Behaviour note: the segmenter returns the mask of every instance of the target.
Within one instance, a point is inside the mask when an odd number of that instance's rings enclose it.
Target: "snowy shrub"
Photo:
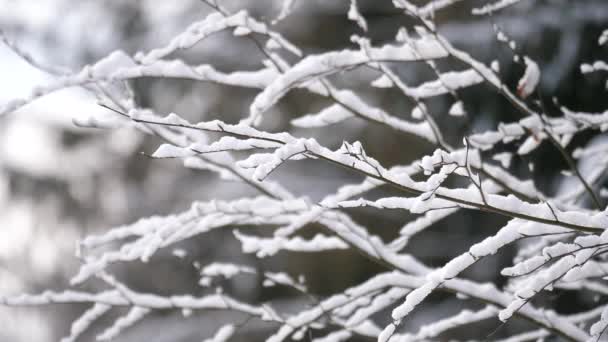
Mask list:
[[[80,87],[95,95],[105,114],[76,116],[73,123],[80,127],[114,130],[128,126],[154,137],[155,149],[146,156],[154,162],[183,163],[183,167],[214,174],[218,182],[237,182],[251,187],[248,196],[194,202],[188,210],[170,215],[148,217],[84,237],[78,243],[76,255],[81,264],[64,290],[0,297],[5,306],[35,306],[71,303],[87,304],[62,341],[75,341],[94,326],[97,340],[111,340],[159,312],[174,311],[186,316],[217,310],[234,312],[207,341],[241,340],[254,320],[263,323],[267,341],[301,340],[340,341],[372,338],[382,342],[439,339],[462,327],[478,327],[457,338],[519,341],[548,339],[581,341],[598,340],[608,327],[608,309],[597,301],[587,310],[574,313],[557,310],[547,292],[589,293],[605,300],[608,241],[603,183],[608,163],[608,148],[603,133],[608,127],[608,112],[570,107],[542,94],[543,68],[498,22],[476,24],[472,30],[492,32],[492,39],[504,48],[491,59],[476,57],[480,45],[442,30],[438,18],[460,0],[434,0],[419,6],[407,0],[392,1],[403,25],[393,32],[391,41],[372,40],[374,25],[359,2],[351,0],[343,16],[359,27],[346,48],[311,52],[291,41],[280,29],[288,27],[290,17],[299,15],[297,2],[286,0],[273,18],[260,18],[244,10],[228,11],[219,0],[207,0],[212,12],[156,48],[131,54],[118,50],[76,72],[56,73],[53,81],[37,87],[29,96],[0,104],[0,114],[8,114],[64,88]],[[195,293],[151,293],[135,289],[114,272],[115,266],[144,263],[153,272],[157,255],[168,249],[185,262],[188,251],[175,246],[218,230],[229,230],[244,254],[260,259],[260,263],[220,261],[196,265],[200,290]],[[220,115],[213,119],[195,122],[178,113],[162,113],[140,104],[132,85],[138,79],[185,79],[256,91],[244,113]],[[312,294],[304,275],[262,267],[265,259],[290,254],[313,255],[351,250],[385,269],[332,294]],[[259,52],[259,63],[228,71],[214,64],[191,64],[179,54],[204,45],[208,37],[229,31],[239,44],[253,44]],[[429,265],[413,252],[412,241],[432,230],[439,221],[446,221],[450,231],[473,229],[482,240],[471,240],[443,265]],[[361,141],[340,134],[351,121],[360,126],[379,126],[407,137],[397,148],[405,151],[414,140],[432,148],[413,160],[383,161],[382,150],[372,153],[374,140]],[[335,189],[324,185],[322,170],[303,180],[323,195],[317,200],[293,190],[290,166],[310,163],[340,169],[362,179],[348,178]],[[543,166],[542,148],[559,154],[565,180],[557,191],[534,181],[528,168]],[[298,300],[286,305],[277,297],[250,301],[234,293],[230,280],[257,277],[272,295],[289,289]],[[324,106],[289,114],[289,128],[283,124],[276,107],[293,93],[322,98]],[[462,303],[457,311],[418,316],[416,323],[408,322],[438,293],[446,293]],[[470,94],[495,94],[510,116],[498,120],[487,109],[470,105]],[[500,266],[500,276],[483,279],[467,270],[503,252],[512,262]],[[519,1],[489,1],[471,9],[471,22],[510,10]],[[501,227],[467,226],[466,220],[452,218],[469,211],[506,218]],[[608,68],[603,60],[578,65],[579,73],[600,77]],[[384,221],[396,216],[409,219],[399,230],[389,234]],[[506,60],[517,66],[517,80],[506,80],[500,64]],[[380,213],[373,224],[363,224],[355,217],[360,211]],[[584,37],[605,52],[608,30],[597,36]],[[390,104],[372,102],[367,94],[391,92]],[[420,70],[425,79],[415,83],[406,78],[412,69]],[[451,243],[447,237],[434,243],[440,254]],[[475,271],[493,273],[486,264]]]

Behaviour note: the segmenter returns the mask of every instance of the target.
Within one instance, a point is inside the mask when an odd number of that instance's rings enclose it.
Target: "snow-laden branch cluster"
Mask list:
[[[601,182],[606,175],[608,148],[603,142],[571,153],[568,146],[576,135],[608,129],[608,111],[591,113],[560,106],[560,116],[547,114],[537,90],[543,70],[531,57],[517,54],[515,43],[496,27],[497,40],[509,45],[524,70],[516,86],[503,82],[496,62],[488,65],[450,43],[433,20],[435,13],[462,1],[434,0],[419,7],[405,0],[394,1],[395,9],[417,24],[397,30],[394,41],[379,44],[355,35],[352,48],[309,54],[275,30],[275,24],[288,19],[294,9],[293,1],[286,0],[274,22],[266,23],[243,10],[231,13],[214,1],[207,1],[215,12],[192,24],[164,45],[132,56],[119,50],[76,72],[57,75],[54,82],[35,89],[28,97],[0,104],[0,114],[9,114],[42,97],[68,87],[83,87],[97,95],[101,104],[113,112],[107,117],[77,117],[74,122],[82,127],[112,128],[127,124],[157,138],[158,148],[149,157],[178,159],[185,167],[210,171],[223,179],[249,184],[258,194],[247,198],[195,202],[184,213],[152,217],[81,239],[77,255],[82,263],[69,284],[75,287],[96,278],[107,288],[90,292],[72,289],[29,295],[0,297],[0,303],[13,306],[84,302],[90,307],[74,321],[64,341],[74,341],[101,317],[122,307],[129,309],[97,335],[97,340],[110,340],[157,310],[181,310],[185,315],[207,310],[229,310],[273,325],[268,341],[303,340],[310,330],[331,331],[315,341],[345,341],[355,336],[374,337],[383,342],[429,340],[453,329],[496,318],[505,323],[513,317],[527,321],[529,329],[511,337],[510,341],[534,340],[552,336],[579,341],[598,339],[608,327],[608,309],[601,308],[566,316],[533,300],[543,292],[561,288],[607,295],[608,214],[601,202]],[[152,263],[154,254],[177,243],[218,230],[230,230],[244,253],[263,259],[282,253],[310,253],[351,248],[387,270],[326,298],[319,298],[309,291],[304,276],[260,269],[251,265],[219,262],[199,266],[200,284],[206,295],[161,295],[136,291],[112,274],[112,265],[139,261]],[[165,115],[137,105],[128,81],[143,78],[182,79],[253,89],[258,92],[237,124],[218,120],[192,123],[175,113]],[[488,231],[484,240],[470,243],[470,247],[441,267],[432,268],[407,250],[410,239],[463,209],[498,214],[509,221],[493,234],[488,227],[477,227]],[[350,120],[382,126],[435,145],[434,152],[407,164],[388,167],[371,155],[360,141],[343,142],[339,148],[325,146],[317,139],[305,136],[306,132]],[[275,171],[289,162],[304,163],[312,159],[365,177],[360,183],[344,184],[317,202],[298,195],[273,178]],[[221,71],[212,64],[192,65],[174,56],[205,42],[209,36],[228,31],[236,38],[253,41],[264,57],[256,70]],[[516,118],[483,132],[466,132],[456,147],[449,144],[441,129],[446,121],[470,120],[477,115],[458,94],[463,89],[486,86],[509,103]],[[515,172],[511,160],[530,154],[545,141],[562,156],[576,184],[568,193],[555,195],[541,192],[533,181]],[[245,303],[221,288],[222,279],[259,276],[266,287],[288,287],[310,302],[297,313],[283,313],[272,303]],[[290,131],[274,132],[262,129],[269,112],[294,89],[327,99],[327,106],[289,120],[302,137]],[[404,322],[434,291],[447,291],[480,307],[432,320],[415,331],[403,331]],[[394,90],[411,104],[411,114],[370,104],[358,90],[342,87],[336,78],[363,70],[376,76],[368,83],[376,91]],[[402,210],[415,215],[390,242],[381,239],[382,222],[364,227],[348,214],[365,205],[376,211]],[[474,264],[509,247],[517,250],[513,264],[502,269],[501,274],[509,278],[503,286],[466,279],[462,274]],[[427,68],[433,76],[421,84],[410,84],[398,71],[401,64]],[[352,0],[345,15],[365,33],[371,26],[359,2]],[[472,11],[476,15],[488,15],[517,4],[518,1],[492,1]],[[241,326],[228,321],[208,341],[228,341]],[[601,73],[608,69],[605,61],[591,61],[580,66],[581,73]],[[440,97],[451,99],[448,112],[431,112],[428,104]],[[366,195],[384,186],[393,189],[391,197],[371,198]],[[445,71],[444,61],[456,62],[463,67]],[[577,161],[594,156],[583,173]],[[608,30],[596,39],[605,45]],[[323,231],[306,234],[312,225]],[[391,311],[389,324],[386,319],[386,309]]]

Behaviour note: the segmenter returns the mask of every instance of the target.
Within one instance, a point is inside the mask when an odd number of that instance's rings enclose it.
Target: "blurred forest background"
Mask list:
[[[140,152],[152,153],[160,141],[127,128],[111,131],[76,128],[71,118],[91,113],[108,114],[86,90],[70,89],[58,93],[0,119],[0,294],[12,294],[62,288],[77,269],[78,259],[74,257],[76,242],[88,234],[149,216],[182,211],[194,200],[231,199],[256,192],[243,184],[220,180],[209,172],[184,168],[178,160],[152,160]],[[502,78],[514,89],[525,67],[515,61],[509,47],[496,39],[495,24],[517,43],[516,51],[534,58],[543,72],[539,89],[550,114],[558,115],[553,98],[575,110],[598,111],[607,106],[605,76],[600,73],[581,74],[579,64],[606,58],[607,47],[598,47],[597,38],[608,25],[608,0],[528,0],[489,16],[471,16],[470,9],[486,2],[465,0],[437,14],[440,31],[456,45],[487,64],[498,59]],[[199,1],[115,0],[111,1],[67,0],[0,0],[0,28],[5,36],[41,64],[74,71],[120,48],[130,54],[162,45],[194,21],[204,18],[211,9]],[[282,254],[263,260],[242,253],[230,230],[224,230],[196,238],[156,255],[152,265],[141,263],[112,269],[133,288],[158,293],[200,293],[197,268],[211,260],[239,262],[307,277],[313,293],[321,297],[369,277],[382,269],[351,251],[316,254]],[[133,82],[139,104],[162,113],[176,112],[192,122],[221,118],[227,122],[238,122],[257,91],[182,80],[142,79]],[[350,35],[363,33],[347,16],[349,1],[295,0],[293,13],[275,27],[307,54],[351,47]],[[450,220],[442,221],[410,245],[408,252],[437,267],[466,249],[465,241],[476,241],[496,231],[506,220],[486,213],[462,211]],[[327,146],[338,147],[342,141],[361,140],[368,153],[387,166],[406,163],[435,149],[409,136],[358,120],[351,120],[311,133]],[[0,341],[56,341],[68,332],[69,324],[84,307],[56,305],[42,308],[0,308]],[[212,335],[213,329],[231,317],[224,313],[184,316],[179,311],[153,315],[124,333],[118,341],[199,341]],[[493,128],[501,121],[513,121],[520,118],[506,101],[483,84],[459,92],[471,117],[438,122],[451,144],[459,144],[461,135]],[[252,42],[227,32],[215,35],[179,57],[192,64],[209,63],[224,71],[258,68],[263,57]],[[272,174],[296,194],[308,196],[314,201],[343,184],[361,179],[356,175],[323,163],[310,162],[288,165]],[[47,82],[53,77],[20,59],[6,44],[0,42],[0,103],[27,95],[35,85]],[[552,194],[563,190],[569,179],[559,172],[565,168],[557,150],[544,146],[529,155],[515,158],[511,166],[521,177],[533,179],[541,190]],[[354,89],[370,102],[404,118],[411,115],[411,104],[396,90],[369,87],[376,74],[364,69],[333,76],[338,85]],[[414,23],[392,7],[391,1],[359,0],[359,7],[368,21],[371,43],[393,40],[398,28]],[[288,125],[292,117],[321,109],[328,104],[304,91],[293,91],[271,112],[263,127],[272,131],[290,130],[296,135],[304,135]],[[279,297],[286,312],[301,304],[290,290],[264,289],[262,279],[239,277],[224,284],[238,297],[256,302]],[[358,209],[349,211],[355,219],[367,225],[380,222],[373,232],[391,238],[409,217],[405,213]],[[221,0],[222,6],[233,12],[245,7],[254,16],[269,22],[280,13],[281,0]],[[439,313],[456,312],[465,303],[437,294],[407,322],[412,327]],[[474,266],[466,275],[481,280],[497,279],[499,266],[512,257],[504,252]],[[394,66],[404,80],[416,85],[432,75],[432,70],[423,63]],[[594,298],[579,298],[572,294],[555,292],[558,312],[576,312],[588,307]],[[249,323],[243,341],[260,340],[265,326]],[[449,111],[448,96],[426,104],[432,114]],[[583,135],[576,138],[569,148],[585,145],[602,136]],[[489,334],[497,322],[482,329]]]

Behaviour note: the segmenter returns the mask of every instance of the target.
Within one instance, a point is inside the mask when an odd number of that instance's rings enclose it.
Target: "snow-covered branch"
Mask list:
[[[73,120],[80,127],[112,129],[135,128],[129,133],[147,135],[152,143],[143,147],[150,163],[182,163],[187,168],[212,174],[209,199],[196,198],[189,208],[174,214],[147,217],[82,237],[75,252],[80,264],[65,289],[34,294],[0,295],[0,304],[7,306],[34,306],[71,303],[89,306],[72,323],[63,342],[76,341],[90,331],[98,331],[97,340],[111,340],[160,311],[178,311],[184,316],[216,310],[229,311],[247,319],[244,323],[224,322],[207,341],[230,341],[250,319],[268,325],[266,341],[277,342],[286,340],[343,341],[359,336],[384,342],[432,340],[456,330],[482,326],[498,318],[505,325],[513,318],[528,322],[499,337],[506,341],[523,341],[555,337],[574,341],[599,340],[608,328],[608,309],[598,307],[569,315],[538,299],[549,291],[575,291],[607,296],[608,214],[605,200],[608,156],[604,133],[608,128],[607,109],[565,104],[554,98],[550,108],[542,93],[545,65],[525,52],[496,24],[488,28],[507,49],[518,69],[516,77],[506,77],[496,61],[489,63],[449,39],[435,15],[466,5],[462,0],[432,0],[418,6],[406,0],[393,0],[393,12],[402,17],[390,40],[371,40],[378,21],[367,17],[367,2],[350,0],[343,17],[364,36],[355,36],[339,48],[313,50],[284,27],[300,8],[291,0],[282,0],[269,23],[244,8],[231,12],[219,1],[206,0],[212,12],[154,48],[132,54],[119,50],[72,72],[46,67],[49,81],[34,88],[28,95],[0,103],[0,115],[19,115],[30,104],[68,88],[81,88],[96,97],[106,116],[84,114]],[[239,248],[229,260],[195,261],[198,295],[134,290],[116,269],[142,263],[152,266],[169,250],[200,238],[212,240],[221,233]],[[161,114],[152,101],[138,102],[133,85],[144,79],[203,82],[222,90],[239,88],[248,94],[239,99],[241,112],[196,118],[184,113]],[[274,269],[288,264],[271,262],[289,254],[307,258],[353,252],[379,268],[329,294],[317,294],[303,273]],[[249,44],[256,52],[242,64],[223,63],[197,55],[200,47],[225,33],[232,44]],[[520,165],[529,162],[529,168],[549,162],[537,157],[546,141],[568,168],[555,173],[573,178],[573,185],[556,190],[546,184],[558,183],[549,171],[541,183]],[[229,284],[256,278],[265,289],[288,289],[291,297],[256,300],[239,296]],[[448,314],[425,316],[421,324],[409,319],[431,304],[434,291],[447,293],[466,303]],[[521,0],[484,1],[468,11],[473,19],[519,8]],[[492,96],[512,117],[506,122],[473,101],[472,96]],[[483,272],[506,276],[507,280],[469,275],[497,255],[514,255],[514,259]],[[296,114],[282,108],[290,94],[323,101]],[[387,131],[398,135],[397,162],[385,156],[378,143]],[[606,61],[593,59],[577,65],[576,71],[596,78],[608,69]],[[426,236],[434,236],[433,251],[443,257],[441,264],[427,262],[416,244]],[[466,246],[454,246],[435,228],[445,223],[451,231],[469,231]],[[340,176],[330,187],[314,178],[325,176],[305,168],[316,164]],[[502,220],[499,229],[486,223],[469,227],[468,214]],[[242,193],[224,196],[218,180],[239,184]],[[4,43],[35,67],[39,64],[2,35]],[[350,134],[349,125],[382,132],[371,139],[360,131]],[[608,39],[605,30],[591,44],[602,46]],[[387,94],[388,101],[377,101],[368,94]],[[184,263],[188,253],[181,249],[173,252]],[[313,196],[294,185],[302,185],[322,195]],[[492,330],[470,337],[489,339]],[[373,219],[360,219],[360,212],[371,213]],[[122,312],[110,320],[102,317]]]

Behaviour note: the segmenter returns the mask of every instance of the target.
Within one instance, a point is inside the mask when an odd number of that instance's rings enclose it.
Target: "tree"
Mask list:
[[[12,306],[83,303],[89,306],[73,323],[65,341],[74,341],[97,322],[104,326],[95,337],[108,341],[160,311],[178,311],[184,316],[218,310],[232,312],[208,341],[224,341],[250,333],[260,324],[267,340],[305,339],[328,341],[376,338],[380,341],[426,340],[439,338],[528,340],[550,338],[562,340],[599,340],[608,326],[608,308],[587,299],[566,311],[547,300],[551,293],[605,296],[606,216],[603,183],[606,175],[605,138],[608,113],[563,104],[560,99],[543,93],[544,66],[526,52],[494,16],[520,5],[518,1],[493,1],[474,8],[462,31],[442,31],[441,13],[463,5],[459,0],[433,1],[419,6],[404,0],[394,0],[391,10],[399,19],[390,41],[372,41],[373,24],[365,13],[374,9],[351,0],[345,16],[360,28],[349,38],[353,46],[307,53],[280,32],[298,12],[293,1],[284,1],[278,15],[266,22],[244,10],[230,11],[220,1],[205,1],[211,12],[160,47],[132,54],[117,50],[76,72],[61,73],[53,82],[37,88],[27,97],[0,105],[0,113],[8,114],[66,87],[82,87],[96,96],[104,112],[73,119],[78,127],[113,129],[129,126],[154,137],[156,147],[149,159],[181,160],[186,168],[209,171],[221,180],[249,186],[249,195],[192,202],[190,209],[176,214],[148,217],[81,239],[76,255],[81,264],[66,290],[2,297],[1,304]],[[169,248],[219,232],[228,230],[244,254],[263,259],[289,254],[332,256],[341,251],[354,252],[377,266],[367,277],[323,297],[311,290],[304,276],[275,269],[267,263],[228,255],[205,264],[195,261],[199,288],[186,293],[167,288],[155,293],[136,289],[117,266],[140,267],[142,263],[153,280],[155,263]],[[143,78],[192,80],[255,91],[244,115],[222,114],[216,118],[193,122],[178,114],[162,114],[141,104],[137,90]],[[230,31],[237,42],[256,50],[257,64],[249,64],[251,55],[236,70],[222,71],[222,60],[193,65],[182,53],[195,50],[212,37]],[[474,230],[462,249],[434,268],[417,256],[411,242],[433,229],[439,221],[448,222],[449,230]],[[338,127],[354,122],[365,127],[378,127],[399,135],[398,160],[387,160],[391,152],[382,152],[382,134],[362,142],[342,136]],[[546,167],[543,156],[554,154],[568,179],[555,190],[530,178],[530,169]],[[462,35],[466,32],[490,31],[502,52],[486,61],[459,46],[478,43]],[[419,325],[410,319],[439,293],[450,293],[463,303],[451,306],[449,315],[435,311]],[[288,128],[274,109],[291,96],[323,99],[305,110],[311,114],[292,113]],[[271,290],[249,301],[231,285],[252,277]],[[465,210],[491,216],[500,229],[468,225],[456,217]],[[341,169],[345,178],[334,191],[325,189],[323,172],[308,174],[327,169]],[[478,96],[494,96],[508,119],[475,105]],[[507,264],[500,263],[500,275],[483,263],[498,253],[512,253]],[[603,60],[580,64],[580,73],[594,75],[608,69]],[[324,192],[319,200],[298,194],[294,182]],[[608,30],[589,38],[598,50],[608,41]],[[369,92],[389,94],[388,103],[375,103]],[[172,250],[176,257],[185,258],[197,245]],[[465,271],[476,267],[490,276],[483,281]],[[435,248],[448,248],[449,240],[436,235]],[[400,229],[391,228],[391,218],[408,219]],[[409,145],[420,144],[423,155],[416,158]],[[553,6],[537,5],[538,19]],[[356,219],[363,212],[372,212],[373,220]],[[412,73],[425,80],[412,86]],[[516,72],[504,72],[511,59]],[[290,299],[286,308],[280,306],[282,298]],[[105,315],[116,316],[108,322],[102,321]]]

